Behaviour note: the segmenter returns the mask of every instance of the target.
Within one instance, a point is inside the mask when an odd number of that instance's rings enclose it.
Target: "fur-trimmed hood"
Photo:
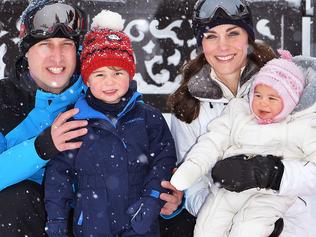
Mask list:
[[[293,58],[293,60],[303,71],[305,77],[306,83],[305,87],[301,96],[298,104],[293,112],[293,115],[298,116],[302,116],[308,113],[316,112],[316,62],[316,58],[300,56],[297,56]]]
[[[191,95],[200,100],[219,100],[223,98],[223,92],[219,84],[210,76],[211,68],[209,64],[205,64],[202,68],[198,73],[189,80],[188,85],[188,89]],[[245,83],[250,81],[251,77],[259,70],[258,66],[253,62],[249,60],[249,61],[244,70],[241,76],[240,84],[241,88]]]

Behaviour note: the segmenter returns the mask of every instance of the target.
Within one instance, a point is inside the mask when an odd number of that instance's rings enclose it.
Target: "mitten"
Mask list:
[[[131,225],[134,231],[138,234],[144,234],[149,231],[151,226],[154,222],[158,220],[159,215],[161,207],[161,202],[159,198],[157,198],[146,196],[147,197],[143,197],[138,201],[128,208],[127,213],[132,217],[131,220]]]
[[[255,188],[270,188],[274,190],[279,190],[280,185],[284,170],[284,166],[281,160],[281,157],[277,157],[272,155],[263,156],[259,155],[249,158],[244,155],[239,155],[227,158],[216,163],[212,170],[212,177],[214,182],[219,184],[226,189],[230,191],[240,192],[248,189]]]
[[[202,172],[199,166],[195,163],[188,160],[181,164],[181,165],[176,171],[173,175],[170,181],[170,182],[177,190],[182,191],[189,188],[202,176]]]

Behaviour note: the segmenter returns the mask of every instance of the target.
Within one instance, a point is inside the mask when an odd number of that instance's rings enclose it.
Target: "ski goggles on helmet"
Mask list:
[[[243,0],[198,0],[194,7],[193,21],[200,24],[206,24],[221,16],[228,18],[232,20],[237,20],[251,17],[250,9],[247,3]]]
[[[22,39],[26,36],[30,36],[36,38],[49,38],[54,36],[55,32],[61,29],[66,36],[71,38],[78,37],[85,32],[86,28],[86,23],[84,13],[79,9],[65,3],[53,2],[54,3],[44,5],[41,7],[35,9],[27,14],[24,18],[21,26],[20,37]]]

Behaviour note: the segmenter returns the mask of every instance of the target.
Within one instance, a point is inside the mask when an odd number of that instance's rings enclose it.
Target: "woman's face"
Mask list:
[[[203,51],[205,55],[207,61],[215,72],[219,77],[226,77],[230,75],[235,74],[240,75],[240,71],[242,67],[246,65],[247,60],[248,42],[248,35],[246,31],[242,28],[235,25],[225,24],[226,25],[221,25],[211,28],[208,32],[204,33],[204,36],[202,42]]]

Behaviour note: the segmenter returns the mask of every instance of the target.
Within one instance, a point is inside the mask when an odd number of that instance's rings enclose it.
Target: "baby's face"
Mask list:
[[[260,84],[255,87],[253,99],[252,104],[252,109],[256,116],[260,118],[260,119],[267,120],[272,119],[282,111],[283,107],[283,103],[282,99],[276,91],[270,87],[262,84]]]

